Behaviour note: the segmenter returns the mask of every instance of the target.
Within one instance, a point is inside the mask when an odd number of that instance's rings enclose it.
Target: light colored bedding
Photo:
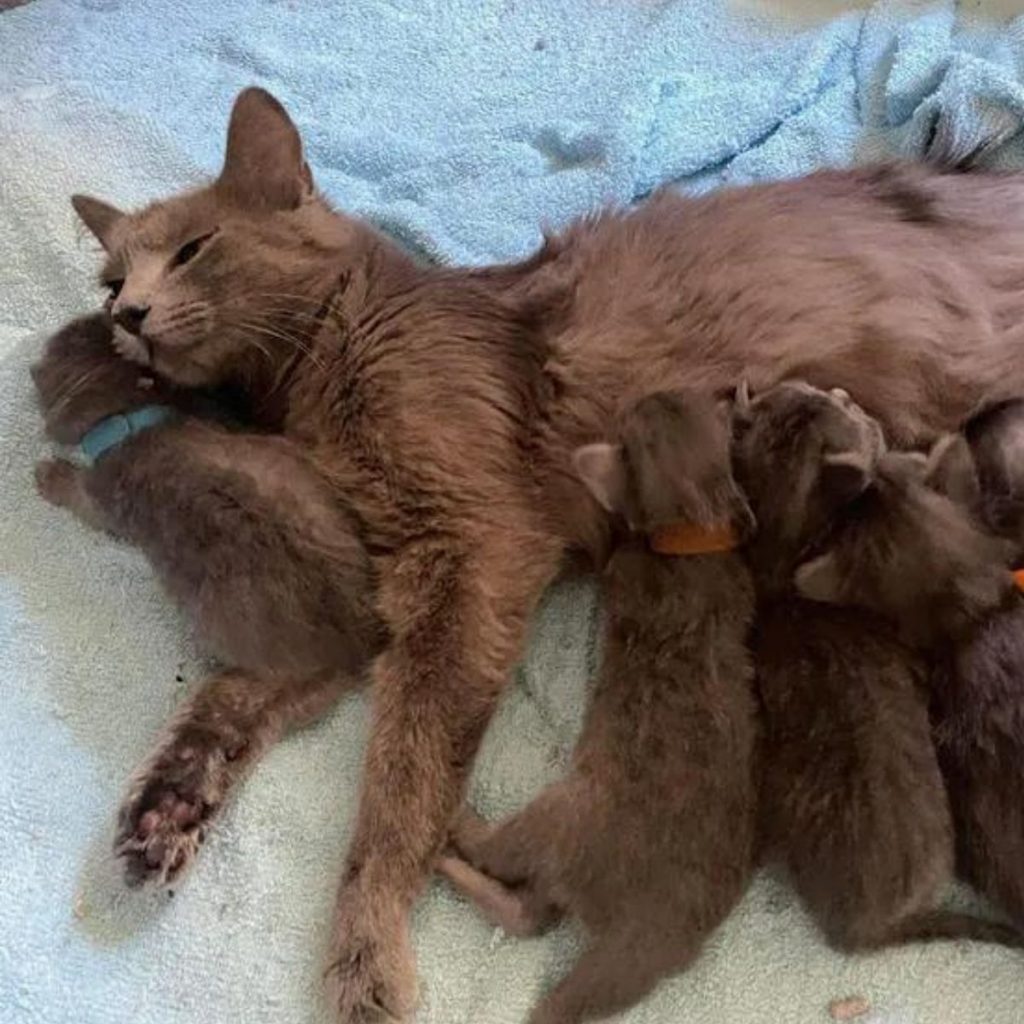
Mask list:
[[[174,899],[125,896],[108,863],[111,821],[125,778],[174,704],[204,670],[184,628],[139,555],[43,506],[31,489],[31,463],[44,451],[26,372],[42,332],[97,301],[92,245],[76,230],[66,196],[91,190],[123,204],[144,201],[218,167],[229,103],[239,87],[256,82],[280,95],[302,128],[320,185],[343,207],[368,215],[440,259],[482,261],[524,254],[538,239],[538,228],[607,201],[628,202],[671,180],[693,190],[786,175],[881,154],[922,152],[933,132],[963,153],[991,143],[991,161],[1007,166],[1024,165],[1024,141],[1015,134],[1024,112],[1024,19],[1006,22],[1016,3],[961,4],[969,21],[957,24],[952,2],[861,3],[767,0],[368,0],[332,3],[297,0],[40,0],[0,15],[0,1024],[307,1024],[326,1020],[319,989],[326,930],[357,791],[366,714],[363,698],[350,698],[326,722],[283,744],[260,766]],[[1013,1024],[1024,1019],[1024,966],[1018,954],[968,945],[940,945],[849,959],[828,952],[782,882],[764,877],[692,971],[664,986],[626,1018],[633,1024],[804,1024],[825,1020],[831,999],[861,993],[872,1002],[872,1024]],[[597,627],[593,591],[574,584],[553,592],[474,776],[474,798],[491,815],[511,810],[562,770],[579,722]],[[416,915],[416,941],[425,988],[421,1023],[513,1024],[574,954],[571,928],[531,942],[510,940],[488,927],[442,884],[433,884]]]

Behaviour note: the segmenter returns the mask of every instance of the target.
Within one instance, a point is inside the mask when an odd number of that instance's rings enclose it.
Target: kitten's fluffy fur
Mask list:
[[[755,737],[752,677],[746,643],[753,607],[753,589],[742,559],[736,552],[677,557],[650,553],[644,533],[658,524],[678,520],[747,530],[749,514],[729,470],[727,415],[701,397],[655,395],[626,415],[617,446],[597,445],[580,452],[580,470],[599,496],[640,530],[614,551],[603,578],[608,620],[606,655],[569,774],[508,820],[492,828],[471,817],[463,820],[454,837],[459,852],[485,874],[477,874],[461,860],[444,859],[441,869],[508,931],[529,933],[566,911],[582,920],[590,943],[572,971],[544,998],[530,1019],[536,1024],[570,1024],[625,1009],[664,977],[687,966],[745,889],[753,856],[755,795],[752,771]]]
[[[157,402],[176,406],[181,415],[123,441],[85,469],[63,461],[40,463],[36,475],[42,495],[93,525],[129,540],[144,550],[164,585],[189,614],[207,647],[230,669],[210,680],[176,717],[159,749],[136,778],[122,812],[119,845],[132,879],[174,877],[187,863],[233,781],[287,725],[314,717],[345,689],[356,684],[385,637],[373,609],[371,566],[352,518],[322,483],[301,450],[283,438],[237,433],[191,415],[194,400],[147,377],[112,352],[110,319],[104,313],[74,321],[49,340],[33,374],[50,437],[73,445],[102,418]]]
[[[925,485],[920,468],[883,467],[876,482],[834,531],[826,550],[800,568],[799,584],[818,600],[874,608],[889,617],[932,658],[931,689],[934,735],[957,827],[957,862],[959,873],[1024,927],[1024,629],[1024,602],[1006,568],[1020,549],[1024,486],[1020,429],[1022,402],[1012,402],[974,416],[961,436],[939,443],[929,466],[929,481],[968,504],[956,505]]]
[[[868,487],[880,457],[879,436],[843,394],[825,394],[795,383],[769,390],[737,410],[736,476],[748,493],[760,529],[751,553],[761,591],[754,652],[765,729],[762,810],[764,855],[785,860],[798,891],[834,946],[845,949],[869,948],[906,940],[965,936],[994,941],[1016,941],[1015,934],[999,926],[935,908],[953,871],[953,831],[949,807],[931,740],[924,689],[925,665],[881,617],[859,609],[838,608],[793,597],[785,586],[805,548],[819,539],[836,515]]]
[[[600,549],[608,522],[571,469],[572,451],[603,436],[618,413],[652,391],[685,387],[723,389],[745,375],[760,389],[791,375],[846,388],[900,440],[933,441],[983,399],[1024,392],[1024,177],[944,174],[908,166],[864,167],[688,198],[668,191],[630,209],[576,220],[521,263],[477,269],[421,266],[361,221],[334,211],[315,193],[297,129],[279,103],[258,88],[239,95],[230,120],[224,166],[215,182],[129,214],[80,196],[75,207],[104,246],[119,348],[183,385],[230,383],[243,392],[262,424],[304,444],[341,500],[353,502],[378,557],[380,606],[393,638],[373,667],[374,709],[361,802],[338,902],[328,975],[331,999],[343,1021],[410,1014],[417,993],[408,916],[442,844],[482,736],[524,643],[530,616],[569,548]]]

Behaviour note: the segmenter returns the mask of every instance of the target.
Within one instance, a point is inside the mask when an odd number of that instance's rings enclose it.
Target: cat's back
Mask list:
[[[752,587],[746,568],[736,555],[675,558],[635,551],[617,553],[609,566],[606,585],[607,637],[601,673],[597,680],[579,748],[578,764],[585,773],[593,768],[628,806],[637,808],[636,794],[643,790],[643,806],[659,806],[666,814],[702,797],[702,792],[724,794],[745,788],[755,734],[753,674],[747,642],[753,611]]]
[[[580,392],[615,395],[626,385],[625,403],[637,393],[679,382],[718,389],[746,375],[755,391],[794,375],[823,387],[842,386],[902,440],[930,439],[938,429],[952,429],[982,395],[1024,380],[1019,359],[1004,346],[1024,339],[1011,333],[1024,318],[1024,176],[946,175],[908,164],[819,173],[790,181],[728,189],[696,199],[665,192],[631,213],[611,214],[580,225],[565,237],[565,258],[575,262],[573,309],[556,347],[568,382],[578,380]],[[625,382],[621,376],[621,351],[635,351],[643,365]]]
[[[841,838],[862,829],[865,836],[904,838],[882,845],[896,855],[946,841],[948,810],[931,738],[923,660],[903,644],[883,621],[865,612],[792,598],[773,602],[759,613],[754,650],[765,728],[764,800],[769,834],[780,825],[787,831],[795,819],[814,818],[818,810],[841,805],[846,820],[804,822],[813,826],[826,825],[825,834]],[[791,842],[785,834],[776,841]],[[846,794],[837,804],[836,793]]]
[[[937,665],[932,678],[932,691],[938,737],[944,745],[960,752],[966,761],[982,752],[1012,764],[1019,763],[1024,750],[1024,649],[1024,598],[1017,597],[1010,606],[998,610],[981,623]]]

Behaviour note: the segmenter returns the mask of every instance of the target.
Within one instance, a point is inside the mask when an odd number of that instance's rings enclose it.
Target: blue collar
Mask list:
[[[171,407],[162,405],[148,405],[129,412],[115,414],[100,421],[89,430],[80,440],[81,451],[93,462],[129,438],[166,421],[175,412]]]

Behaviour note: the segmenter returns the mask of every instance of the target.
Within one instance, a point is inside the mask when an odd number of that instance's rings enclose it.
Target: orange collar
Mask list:
[[[734,550],[738,547],[739,542],[732,527],[728,525],[706,527],[684,522],[674,522],[657,527],[650,532],[650,549],[659,554],[679,556],[726,552]]]
[[[1020,591],[1024,591],[1024,568],[1013,570],[1012,575],[1015,583]]]

